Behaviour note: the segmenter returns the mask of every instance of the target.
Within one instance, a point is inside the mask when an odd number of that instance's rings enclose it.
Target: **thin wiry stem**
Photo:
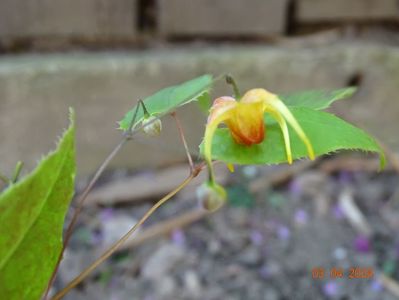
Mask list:
[[[194,165],[188,146],[185,137],[184,132],[179,119],[177,116],[176,112],[172,112],[171,114],[174,119],[175,119],[176,123],[179,133],[181,140],[185,149],[185,150],[188,160],[190,168],[190,170],[192,173],[194,169]]]
[[[141,99],[139,99],[134,115],[130,123],[128,128],[125,132],[122,141],[116,146],[105,160],[101,165],[98,170],[95,174],[92,179],[79,198],[77,207],[70,223],[66,231],[65,239],[64,241],[62,250],[58,258],[58,260],[43,297],[44,300],[47,299],[48,294],[51,287],[54,281],[65,250],[68,243],[72,234],[73,229],[77,221],[78,216],[82,209],[84,203],[89,193],[110,162],[117,154],[126,142],[132,139],[135,134],[145,127],[156,121],[162,117],[169,112],[166,112],[155,117],[154,119],[147,123],[139,126],[135,126],[135,123],[140,103],[145,113],[146,111],[145,105]],[[203,167],[203,166],[196,169],[191,169],[191,176],[196,177]],[[8,183],[8,178],[4,177],[7,179]],[[0,180],[2,179],[0,176]]]
[[[77,206],[68,227],[67,227],[64,239],[63,247],[61,251],[56,265],[44,296],[44,299],[46,299],[50,288],[54,281],[56,273],[63,256],[64,251],[68,244],[72,235],[73,230],[76,223],[79,215],[83,208],[83,204],[91,190],[110,162],[116,155],[128,140],[127,138],[123,138],[121,141],[113,150],[104,161],[80,196],[77,202]]]
[[[111,152],[108,156],[103,162],[80,196],[77,201],[77,205],[76,209],[68,226],[65,234],[63,246],[52,274],[43,297],[43,299],[47,299],[48,294],[51,287],[55,279],[57,271],[61,262],[64,252],[71,238],[74,227],[75,226],[79,215],[82,210],[85,201],[88,195],[97,181],[103,173],[106,168],[113,159],[127,142],[132,139],[133,135],[140,129],[132,130],[134,124],[137,116],[138,110],[140,106],[137,105],[134,115],[129,125],[128,130],[124,134],[122,139]]]
[[[141,219],[123,236],[120,240],[115,243],[106,251],[95,261],[74,279],[64,288],[53,297],[52,300],[57,300],[61,299],[73,288],[77,285],[83,280],[96,268],[112,255],[123,243],[127,241],[132,234],[150,217],[153,212],[170,199],[181,190],[188,184],[190,183],[192,179],[198,175],[201,169],[197,169],[197,172],[193,172],[176,188],[161,199],[149,209]]]
[[[239,101],[241,97],[241,94],[237,84],[233,77],[231,75],[227,74],[225,77],[226,83],[232,85],[234,93],[234,95],[237,101]]]

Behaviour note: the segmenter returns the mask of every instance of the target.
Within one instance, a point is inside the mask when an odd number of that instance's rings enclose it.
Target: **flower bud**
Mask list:
[[[196,192],[201,207],[210,212],[214,212],[224,205],[227,198],[227,194],[223,187],[215,183],[205,183],[198,188]]]
[[[143,131],[146,135],[154,137],[159,135],[162,129],[162,124],[160,119],[152,116],[151,117],[145,118],[142,122],[143,127]]]

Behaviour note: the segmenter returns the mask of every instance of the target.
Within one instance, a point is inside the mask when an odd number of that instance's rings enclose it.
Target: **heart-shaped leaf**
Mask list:
[[[381,148],[375,140],[364,131],[348,123],[332,114],[303,107],[291,107],[290,110],[309,138],[316,155],[321,155],[345,149],[375,152],[380,154],[381,162],[381,169],[385,164],[385,157]],[[250,146],[240,145],[235,142],[227,128],[219,128],[214,135],[212,145],[212,158],[216,160],[220,160],[227,163],[240,164],[274,164],[287,162],[283,136],[277,123],[271,120],[270,122],[266,121],[266,136],[263,142],[259,144]],[[307,156],[307,151],[303,143],[294,131],[290,129],[290,135],[293,159],[299,159]],[[203,148],[201,143],[201,153]]]

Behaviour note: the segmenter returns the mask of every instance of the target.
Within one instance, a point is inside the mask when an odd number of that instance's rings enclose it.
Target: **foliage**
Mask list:
[[[326,108],[333,102],[353,93],[354,89],[350,88],[331,92],[312,91],[299,93],[297,98],[293,95],[280,97],[290,104],[289,109],[309,138],[316,155],[321,155],[345,149],[375,152],[380,154],[382,168],[385,163],[385,156],[379,144],[370,136],[362,130],[329,113],[318,111],[318,109]],[[285,146],[282,132],[275,120],[266,115],[265,117],[266,137],[260,144],[249,146],[237,144],[233,139],[227,128],[221,128],[217,129],[212,143],[212,158],[216,160],[220,160],[227,163],[240,164],[274,164],[287,162],[285,151]],[[293,159],[304,158],[307,154],[306,148],[296,133],[289,127]],[[202,154],[204,149],[204,142],[200,147]],[[303,96],[308,94],[309,98]],[[309,100],[313,98],[313,102]]]
[[[207,115],[211,106],[212,102],[212,100],[209,92],[205,92],[197,98],[197,102],[200,109],[203,112]]]
[[[296,107],[306,107],[311,108],[316,110],[320,110],[328,108],[333,102],[351,97],[356,91],[356,87],[350,87],[331,91],[323,90],[315,90],[303,91],[291,94],[283,95],[279,95],[279,97],[287,106]]]
[[[62,247],[62,234],[64,219],[74,191],[75,163],[75,139],[74,114],[71,110],[70,119],[71,123],[58,143],[57,149],[42,159],[34,171],[20,181],[8,187],[0,196],[0,294],[2,299],[39,299],[47,285],[55,266]]]
[[[340,150],[359,150],[380,153],[381,169],[385,163],[384,154],[377,142],[365,132],[332,114],[320,111],[327,108],[335,101],[349,97],[355,92],[356,88],[348,88],[331,91],[316,90],[278,96],[261,89],[250,90],[245,102],[240,103],[238,88],[230,76],[229,83],[233,84],[237,100],[227,97],[219,97],[218,110],[213,111],[215,120],[209,140],[213,150],[206,158],[209,172],[209,181],[205,183],[202,197],[204,206],[212,211],[223,205],[227,194],[221,185],[214,182],[211,159],[220,160],[229,164],[277,164],[309,156],[328,154]],[[70,125],[61,138],[56,149],[43,158],[34,171],[19,182],[11,184],[0,196],[0,295],[5,299],[39,299],[44,290],[55,268],[62,248],[62,233],[65,216],[73,194],[75,170],[75,137],[74,114],[71,110]],[[196,100],[202,110],[208,112],[211,102],[209,91],[214,82],[212,75],[204,75],[181,84],[163,89],[134,106],[119,123],[120,129],[126,131],[137,126],[142,122],[151,122],[181,106]],[[97,266],[111,255],[150,215],[154,211],[191,181],[202,169],[201,165],[193,167],[190,176],[174,190],[158,201],[130,231],[112,248],[107,251],[75,280],[59,293],[60,297],[77,284]],[[247,188],[239,186],[228,189],[228,195],[232,204],[252,206],[254,202]],[[98,178],[108,163],[120,149],[121,142],[100,167],[98,173],[93,177]],[[219,123],[230,121],[222,115],[228,110],[232,115],[229,128],[218,128]],[[251,140],[245,145],[238,143],[257,131],[263,134],[258,135],[255,143]],[[154,123],[156,134],[160,131],[162,125]],[[256,113],[256,126],[250,127]],[[242,132],[248,135],[243,134],[237,142],[237,133]],[[235,140],[229,130],[234,128]],[[200,147],[202,155],[204,148],[203,142]],[[123,142],[131,137],[125,135]],[[292,150],[292,156],[286,154]],[[266,98],[258,101],[261,96]]]
[[[143,101],[147,110],[151,116],[161,116],[168,112],[170,112],[178,107],[198,99],[202,95],[208,92],[213,82],[213,77],[210,75],[204,75],[178,85],[165,88],[146,98]],[[119,123],[120,129],[125,131],[129,129],[129,126],[133,118],[138,105],[138,104],[132,108]],[[142,109],[138,109],[133,128],[144,119],[144,112]]]

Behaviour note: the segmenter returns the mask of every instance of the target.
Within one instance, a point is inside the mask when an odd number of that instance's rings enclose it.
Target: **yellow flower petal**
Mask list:
[[[222,97],[215,100],[213,105],[210,111],[210,116],[208,117],[208,121],[205,132],[204,139],[204,156],[208,166],[210,178],[211,181],[214,181],[214,174],[212,164],[212,158],[211,153],[213,136],[219,124],[224,121],[231,117],[233,111],[237,104],[237,103],[233,98],[229,97]]]
[[[283,134],[284,141],[286,152],[287,160],[289,164],[292,164],[292,155],[290,141],[289,133],[286,121],[285,120],[282,116],[281,114],[276,111],[269,111],[272,115],[277,121],[278,122],[280,127]]]
[[[304,143],[307,149],[309,157],[313,160],[315,157],[313,148],[308,138],[295,118],[286,106],[278,97],[278,96],[263,89],[252,89],[246,93],[243,97],[242,101],[250,102],[262,100],[264,104],[264,111],[272,113],[275,118],[277,113],[277,115],[281,115],[293,128]],[[288,145],[289,141],[288,134],[286,127],[281,121],[279,116],[277,116],[277,120],[283,132],[287,154],[288,159],[289,163],[293,159],[289,157],[291,151],[290,145]]]

